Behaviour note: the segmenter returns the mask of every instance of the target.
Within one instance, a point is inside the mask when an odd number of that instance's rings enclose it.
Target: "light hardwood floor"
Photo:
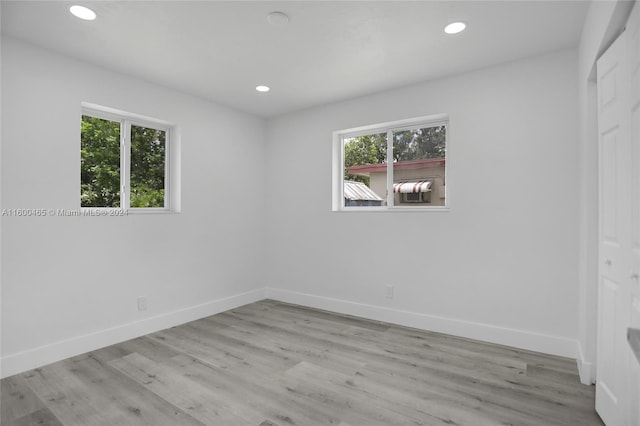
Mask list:
[[[395,425],[603,425],[594,410],[594,387],[580,385],[574,360],[566,359],[311,309],[273,301],[266,300],[2,379],[1,425],[130,426],[253,425],[257,426],[314,425],[390,426]]]

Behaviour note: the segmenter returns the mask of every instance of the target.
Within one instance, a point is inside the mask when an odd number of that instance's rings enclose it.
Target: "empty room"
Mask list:
[[[640,426],[640,8],[635,1],[19,1],[0,1],[1,192],[0,419],[2,426],[47,425],[67,426],[340,425],[583,425]]]

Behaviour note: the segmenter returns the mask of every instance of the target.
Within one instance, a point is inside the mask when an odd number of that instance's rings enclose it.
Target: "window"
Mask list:
[[[441,210],[447,207],[446,190],[447,134],[448,120],[447,115],[437,115],[334,132],[333,211],[347,211],[405,209],[413,210],[423,208]]]
[[[138,209],[142,211],[166,211],[171,209],[169,178],[170,174],[169,159],[172,131],[172,127],[165,123],[111,110],[84,107],[81,122],[81,192],[80,197],[81,207]]]
[[[431,204],[430,196],[430,192],[412,192],[408,193],[401,193],[401,203],[424,203]]]

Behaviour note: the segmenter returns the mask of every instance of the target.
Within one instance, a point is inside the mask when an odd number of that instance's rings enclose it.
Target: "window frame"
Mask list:
[[[83,116],[88,116],[120,123],[120,207],[83,207],[80,200],[80,209],[117,209],[126,210],[128,214],[147,214],[170,213],[179,211],[177,200],[174,194],[175,190],[173,159],[176,142],[176,126],[169,122],[111,108],[83,102],[81,106],[81,121]],[[130,195],[131,187],[130,183],[131,139],[131,126],[143,127],[165,132],[164,185],[164,207],[130,207]]]
[[[448,183],[450,147],[449,114],[437,114],[425,116],[376,124],[341,130],[333,132],[332,173],[332,212],[388,212],[392,211],[413,212],[450,212],[450,203],[448,185],[444,185],[445,195],[445,206],[424,205],[428,203],[416,203],[416,205],[395,205],[393,186],[393,133],[401,131],[430,127],[445,126],[446,130],[446,145],[444,181]],[[386,194],[387,205],[383,206],[355,207],[356,206],[346,207],[344,201],[344,140],[355,137],[383,133],[387,133],[387,162],[386,177],[387,181]]]

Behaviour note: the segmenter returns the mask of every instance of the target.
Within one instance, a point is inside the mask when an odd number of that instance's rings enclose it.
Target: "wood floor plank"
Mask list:
[[[240,425],[251,424],[255,419],[246,418],[242,410],[236,409],[225,404],[219,393],[215,389],[204,387],[172,370],[149,359],[137,353],[133,353],[124,357],[112,360],[109,364],[166,401],[183,410],[206,425]]]
[[[24,376],[28,385],[39,397],[62,423],[66,425],[106,424],[129,426],[144,425],[172,426],[177,423],[193,426],[203,426],[188,415],[153,395],[143,392],[140,387],[132,386],[132,382],[121,377],[105,367],[101,362],[90,356],[80,356],[49,365],[32,373],[25,373]]]
[[[41,426],[61,426],[63,425],[47,408],[43,408],[21,417],[14,420],[0,423],[3,426],[32,426],[36,425]]]
[[[158,332],[148,337],[151,339],[158,340],[171,347],[177,350],[179,347],[185,353],[197,358],[205,361],[210,365],[223,369],[227,369],[236,364],[244,363],[244,359],[241,354],[237,356],[232,352],[226,351],[222,346],[218,344],[215,338],[207,338],[199,335],[191,330],[186,330],[178,333],[168,330],[169,331]]]
[[[303,315],[335,322],[342,324],[346,324],[363,328],[368,329],[381,331],[386,330],[391,326],[387,323],[378,321],[368,320],[347,315],[315,309],[309,309],[305,307],[278,302],[274,303],[279,310],[295,312]]]
[[[307,339],[292,339],[287,334],[273,330],[255,329],[247,328],[245,323],[241,326],[228,328],[224,330],[225,335],[232,336],[239,339],[249,339],[253,344],[262,349],[278,355],[285,359],[289,359],[296,363],[303,360],[308,360],[331,369],[348,373],[353,373],[359,368],[363,366],[363,362],[351,356],[346,356],[336,352],[331,352],[326,345],[317,344],[317,342],[311,342]]]
[[[205,425],[298,426],[333,425],[344,426],[447,425],[470,426],[516,425],[521,426],[603,426],[594,409],[594,388],[580,384],[574,360],[323,311],[271,300],[264,300],[39,368],[1,381],[2,399],[0,410],[2,426],[49,424],[53,426],[201,426]]]
[[[85,391],[95,397],[102,394],[102,399],[95,402],[98,406],[102,407],[102,415],[110,419],[121,419],[119,424],[130,426],[139,425],[165,425],[169,426],[177,424],[195,426],[202,426],[202,423],[194,419],[191,415],[156,395],[150,394],[145,388],[134,383],[124,375],[114,374],[114,370],[106,363],[94,354],[88,356],[73,358],[64,363],[69,366],[69,370],[84,384]]]
[[[391,392],[388,398],[397,401],[400,406],[405,406],[420,413],[460,424],[513,424],[537,426],[540,422],[539,418],[527,415],[527,413],[516,412],[510,407],[497,407],[476,396],[457,391],[453,391],[428,380],[425,385],[425,381],[412,380],[408,378],[400,384],[397,377],[379,372],[369,368],[365,368],[356,374],[352,381],[355,386],[361,386],[372,394],[385,395]],[[393,392],[402,392],[403,397],[393,399]]]
[[[272,371],[283,371],[300,361],[258,346],[253,341],[239,339],[235,333],[227,333],[228,328],[218,330],[215,336],[192,336],[186,339],[182,333],[178,336],[167,333],[160,336],[166,342],[170,342],[173,348],[182,348],[187,347],[199,352],[197,356],[214,365],[218,365],[253,364],[262,366]]]
[[[312,381],[299,375],[293,374],[287,374],[276,379],[286,390],[289,397],[300,399],[307,401],[323,411],[331,413],[336,416],[341,420],[351,424],[377,426],[403,424],[408,424],[405,418],[400,421],[400,416],[391,415],[385,410],[366,408],[361,398],[354,399],[350,396],[340,394],[337,390],[333,389],[323,381]]]
[[[117,345],[124,349],[122,356],[115,358],[119,358],[134,353],[139,353],[152,360],[156,361],[160,361],[182,353],[182,350],[168,346],[163,341],[152,338],[156,333],[127,341]],[[174,329],[170,329],[166,331],[173,330]]]
[[[8,424],[18,419],[32,414],[45,408],[44,404],[31,390],[21,376],[16,375],[2,380],[1,382],[0,393],[1,398],[0,403],[1,410],[0,415],[0,425]]]
[[[329,398],[354,410],[364,417],[372,416],[371,421],[380,422],[384,424],[426,424],[430,425],[455,424],[448,414],[443,418],[432,412],[428,414],[411,409],[405,402],[410,395],[393,388],[386,392],[372,392],[368,389],[357,384],[354,377],[331,371],[307,362],[302,362],[286,372],[287,375],[300,379],[302,383],[312,383],[321,388],[324,398]],[[369,408],[372,404],[379,408],[372,414]]]
[[[83,383],[65,368],[63,362],[58,362],[23,374],[22,376],[33,391],[46,405],[51,411],[64,425],[75,426],[83,426],[88,423],[99,424],[106,420],[102,415],[100,410],[93,401],[101,399],[99,395],[91,395],[85,391]]]
[[[191,378],[206,387],[213,386],[223,387],[229,396],[243,402],[243,406],[259,412],[267,419],[273,419],[284,424],[310,425],[319,424],[339,424],[341,420],[330,411],[319,410],[314,402],[290,393],[280,378],[281,374],[275,374],[268,370],[248,364],[244,365],[242,372],[233,369],[221,370],[198,359],[184,355],[172,359],[188,372]],[[280,398],[282,394],[287,394],[289,398]],[[217,369],[213,375],[211,369]],[[215,379],[215,384],[211,383]]]
[[[234,363],[233,365],[227,364],[222,368],[218,368],[215,376],[202,370],[197,374],[192,374],[192,379],[206,386],[212,377],[219,383],[224,380],[234,385],[239,393],[239,398],[243,403],[262,407],[266,407],[265,416],[274,419],[283,424],[313,425],[318,424],[341,424],[340,420],[329,410],[322,411],[317,409],[315,402],[295,393],[287,388],[287,384],[277,380],[277,376],[285,370],[280,368],[274,369],[271,363],[255,362],[256,358],[247,355],[241,362]],[[191,362],[199,364],[201,368],[217,367],[220,363],[218,357],[214,354],[213,365],[206,360],[211,359],[211,354],[205,348],[210,347],[204,338],[197,342],[190,342],[183,346],[189,351],[190,355],[195,354],[199,357],[191,357]],[[178,341],[171,341],[171,344],[182,344]],[[287,369],[294,364],[286,364]],[[286,394],[286,398],[281,397]]]

